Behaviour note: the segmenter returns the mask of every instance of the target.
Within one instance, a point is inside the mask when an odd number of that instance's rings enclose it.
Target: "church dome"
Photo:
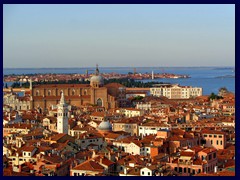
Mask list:
[[[108,131],[112,131],[112,126],[109,121],[103,121],[99,124],[98,128],[99,130]]]
[[[97,65],[95,73],[95,75],[93,75],[90,79],[90,85],[93,87],[97,87],[105,85],[104,84],[104,78],[100,75],[98,67],[98,65]]]
[[[102,76],[98,75],[95,75],[91,77],[90,82],[91,84],[95,84],[96,83],[100,85],[103,85],[104,83],[104,78]]]

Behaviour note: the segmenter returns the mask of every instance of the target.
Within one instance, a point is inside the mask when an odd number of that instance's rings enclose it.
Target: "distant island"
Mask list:
[[[218,76],[214,78],[235,78],[235,75],[226,75],[222,76]]]
[[[41,74],[24,74],[18,75],[12,74],[8,75],[4,75],[4,82],[27,82],[31,79],[34,82],[60,81],[63,80],[68,81],[75,80],[86,81],[90,79],[93,74],[89,74],[87,70],[85,74],[79,74],[75,73],[69,74],[57,74],[53,73]],[[110,73],[102,73],[102,75],[105,79],[109,80],[110,79],[126,79],[124,78],[137,80],[156,79],[171,79],[186,78],[190,78],[190,76],[189,75],[185,75],[169,73],[137,73],[129,72],[128,74]]]

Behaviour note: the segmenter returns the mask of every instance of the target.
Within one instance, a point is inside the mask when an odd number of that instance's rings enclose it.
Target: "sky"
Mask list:
[[[74,67],[94,67],[97,63],[101,67],[174,67],[207,66],[235,66],[235,4],[203,4],[199,5],[183,4],[174,5],[170,4],[108,5],[86,5],[82,4],[76,5],[50,5],[52,4],[41,5],[5,4],[3,7],[3,68],[23,68]]]

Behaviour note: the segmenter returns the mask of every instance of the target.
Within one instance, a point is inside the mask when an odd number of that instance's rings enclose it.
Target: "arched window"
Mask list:
[[[72,93],[72,95],[75,95],[75,90],[73,88]]]
[[[51,90],[48,90],[48,96],[52,95],[51,94]]]
[[[87,90],[84,90],[84,95],[87,95]]]
[[[36,96],[39,96],[40,94],[38,89],[36,92]]]
[[[103,107],[102,106],[102,100],[99,98],[97,101],[97,106]]]

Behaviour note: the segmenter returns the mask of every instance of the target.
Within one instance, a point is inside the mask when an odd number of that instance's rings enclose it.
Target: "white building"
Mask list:
[[[151,95],[161,97],[159,96],[164,96],[170,99],[187,99],[193,97],[202,96],[202,88],[200,87],[184,86],[180,86],[177,84],[159,84],[154,87],[150,88],[150,93]]]
[[[59,133],[63,133],[68,134],[68,106],[65,102],[64,95],[62,91],[61,96],[60,103],[58,104],[57,115],[57,132]]]
[[[152,108],[152,104],[150,102],[146,102],[146,103],[141,102],[136,104],[136,109],[139,109],[147,111],[147,110],[151,110]]]
[[[170,126],[166,124],[148,123],[147,124],[139,125],[138,130],[139,136],[144,136],[152,134],[154,135],[157,134],[158,131],[161,130],[170,130]]]
[[[118,147],[122,149],[123,150],[125,151],[123,152],[129,153],[135,155],[140,155],[141,153],[140,141],[139,143],[133,142],[126,142],[116,141],[112,143],[114,144],[113,145]]]
[[[120,109],[116,110],[116,113],[121,113],[125,115],[127,117],[133,117],[140,116],[144,115],[144,110],[140,109],[130,108],[122,108],[124,109]]]

